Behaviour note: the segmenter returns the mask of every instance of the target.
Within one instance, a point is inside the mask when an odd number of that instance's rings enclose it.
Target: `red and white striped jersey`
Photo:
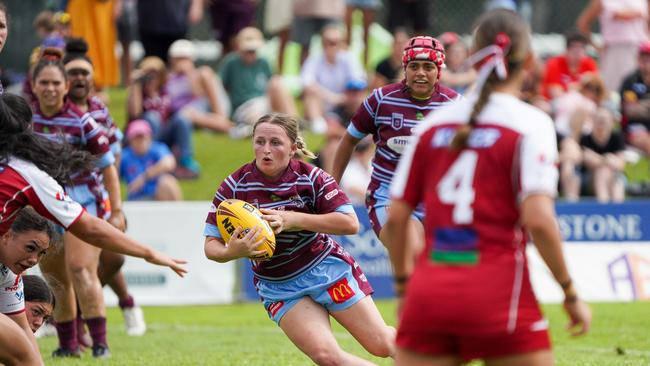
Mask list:
[[[425,206],[425,234],[426,246],[420,257],[410,286],[420,287],[433,298],[441,301],[436,317],[428,320],[447,329],[472,327],[478,332],[490,332],[526,326],[539,320],[540,316],[528,277],[525,255],[526,233],[520,222],[520,203],[527,195],[539,193],[555,197],[558,182],[556,137],[552,121],[546,114],[508,94],[493,93],[477,119],[477,123],[468,138],[467,147],[461,150],[450,149],[450,144],[458,127],[469,119],[473,106],[472,101],[464,100],[434,112],[415,129],[415,142],[407,147],[398,166],[391,188],[392,198],[404,201],[414,208],[422,201]],[[475,306],[489,298],[491,306]]]
[[[15,215],[22,207],[30,205],[41,215],[51,220],[66,229],[81,216],[83,209],[78,203],[70,199],[61,186],[51,177],[32,163],[12,157],[6,165],[0,165],[0,236],[8,231]]]

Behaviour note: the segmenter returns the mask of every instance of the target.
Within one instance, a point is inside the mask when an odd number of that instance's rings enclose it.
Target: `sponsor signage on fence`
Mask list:
[[[575,281],[583,297],[590,301],[626,301],[638,299],[650,299],[650,201],[633,201],[620,204],[600,204],[595,202],[573,203],[560,203],[556,205],[560,228],[565,241],[565,253]],[[358,262],[375,290],[374,298],[389,298],[394,296],[391,266],[386,250],[372,230],[364,207],[356,205],[355,209],[362,227],[357,235],[334,237]],[[539,256],[532,243],[527,249],[532,283],[538,298],[545,302],[556,302],[562,300],[562,293]],[[244,298],[251,299],[258,298],[252,283],[252,275],[249,263],[242,263],[242,293]]]
[[[249,261],[221,264],[205,259],[203,230],[205,217],[211,202],[126,202],[125,209],[129,222],[129,235],[174,257],[188,259],[189,274],[184,278],[178,277],[169,269],[152,265],[140,259],[128,258],[123,271],[129,285],[129,289],[139,303],[149,305],[198,304],[229,303],[239,299],[258,300],[253,284]],[[560,228],[565,240],[565,253],[575,282],[584,298],[591,301],[615,301],[650,300],[650,201],[632,201],[621,204],[602,204],[587,202],[569,204],[557,203],[557,210]],[[393,297],[391,266],[385,248],[372,231],[364,206],[355,207],[362,228],[357,235],[334,237],[358,262],[374,288],[376,299]],[[538,297],[545,302],[561,301],[563,295],[534,248],[531,244],[527,250],[532,282]],[[115,296],[109,289],[104,289],[107,303],[116,304]]]
[[[179,277],[170,269],[150,264],[143,260],[129,257],[124,265],[123,271],[131,293],[139,304],[148,305],[173,305],[231,303],[234,299],[236,267],[234,262],[221,264],[207,259],[204,254],[204,240],[203,231],[205,218],[210,207],[210,202],[126,202],[124,208],[129,224],[127,234],[173,257],[187,260],[188,274],[183,278]],[[107,285],[104,292],[107,303],[112,305],[117,303],[116,297]]]

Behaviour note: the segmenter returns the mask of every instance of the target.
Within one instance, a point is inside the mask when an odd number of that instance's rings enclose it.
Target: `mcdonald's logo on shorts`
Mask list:
[[[342,303],[352,298],[355,294],[351,287],[349,286],[347,278],[343,278],[327,289],[330,296],[335,303]]]
[[[284,303],[284,301],[278,301],[280,302],[275,302],[270,305],[269,304],[268,311],[271,316],[272,317],[276,315],[279,310],[283,307]]]

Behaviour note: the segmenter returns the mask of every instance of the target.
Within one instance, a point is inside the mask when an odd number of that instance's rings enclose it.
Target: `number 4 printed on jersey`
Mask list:
[[[477,151],[465,150],[459,156],[440,181],[437,187],[438,196],[441,202],[447,204],[454,205],[453,216],[454,223],[459,224],[470,224],[473,220],[473,211],[472,207],[475,197],[475,192],[473,188],[474,177],[478,156]]]

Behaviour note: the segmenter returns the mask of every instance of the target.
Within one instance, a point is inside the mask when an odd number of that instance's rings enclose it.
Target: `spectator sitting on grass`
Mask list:
[[[566,50],[564,54],[551,58],[546,62],[544,76],[542,83],[542,92],[547,99],[554,100],[575,86],[583,74],[588,72],[597,73],[598,69],[596,62],[586,54],[586,48],[589,42],[585,36],[573,30],[566,35]]]
[[[398,82],[404,78],[402,63],[403,51],[405,44],[409,41],[410,37],[406,29],[398,28],[393,33],[393,41],[391,54],[377,64],[371,83],[371,90],[379,88],[392,83]]]
[[[232,106],[232,118],[236,124],[236,128],[232,130],[231,137],[236,138],[249,137],[252,133],[252,126],[262,116],[271,112],[278,112],[292,115],[296,115],[296,107],[292,96],[284,85],[281,76],[273,75],[268,61],[258,55],[258,51],[264,44],[262,33],[257,28],[247,27],[240,31],[237,37],[237,52],[226,56],[220,71],[221,77],[224,87],[229,94]]]
[[[646,156],[650,156],[650,41],[641,44],[638,49],[638,69],[626,77],[622,84],[620,92],[621,100],[621,110],[624,117],[626,137],[629,144],[636,148],[641,150]]]
[[[345,98],[344,90],[347,82],[351,80],[365,79],[365,74],[357,58],[345,49],[343,30],[337,25],[328,25],[322,30],[321,37],[323,49],[322,54],[308,56],[301,73],[301,79],[304,89],[303,94],[305,117],[308,121],[313,132],[322,134],[326,132],[327,126],[324,117],[325,113],[332,111],[335,107],[344,104]]]
[[[625,147],[623,138],[621,132],[613,130],[614,124],[614,118],[611,112],[605,108],[599,108],[595,114],[593,120],[593,129],[590,134],[582,136],[581,141],[581,145],[583,149],[583,159],[584,165],[590,176],[590,182],[593,188],[594,194],[599,202],[620,202],[624,201],[625,188],[622,176],[625,165],[624,154]]]
[[[196,54],[194,45],[188,40],[182,39],[174,42],[169,48],[170,72],[166,86],[166,91],[170,98],[172,113],[181,113],[183,117],[189,119],[194,127],[207,129],[217,132],[227,132],[232,128],[232,123],[226,116],[219,100],[217,88],[217,78],[213,70],[206,66],[197,67],[194,62]]]
[[[140,63],[139,68],[131,73],[131,79],[128,89],[128,115],[130,120],[143,119],[149,123],[153,133],[153,140],[163,142],[176,153],[178,160],[178,166],[175,173],[178,179],[199,177],[200,165],[195,161],[192,143],[192,122],[181,113],[171,114],[171,101],[165,89],[167,77],[167,70],[163,60],[155,56],[144,57]]]
[[[174,171],[176,164],[175,159],[166,145],[159,142],[152,141],[152,132],[146,120],[134,120],[128,126],[126,136],[130,145],[124,149],[120,169],[120,175],[128,185],[128,200],[142,200],[175,201],[183,199],[177,179],[170,174]]]

